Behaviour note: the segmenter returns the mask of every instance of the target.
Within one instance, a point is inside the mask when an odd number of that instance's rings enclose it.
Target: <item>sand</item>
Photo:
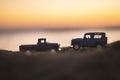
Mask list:
[[[62,51],[56,53],[42,52],[33,52],[28,54],[21,52],[15,52],[4,50],[0,50],[0,80],[120,80],[120,41],[117,41],[107,45],[107,47],[101,50],[98,50],[94,48],[84,48],[77,51],[75,51],[70,47],[62,48]]]

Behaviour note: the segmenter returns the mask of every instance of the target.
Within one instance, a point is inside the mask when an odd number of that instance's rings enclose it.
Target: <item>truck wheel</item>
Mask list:
[[[50,52],[52,53],[56,53],[56,50],[55,49],[51,49]]]
[[[31,51],[30,50],[26,50],[25,53],[26,55],[30,55],[31,53]]]
[[[76,44],[74,44],[73,47],[74,50],[79,50],[80,49],[80,45]]]

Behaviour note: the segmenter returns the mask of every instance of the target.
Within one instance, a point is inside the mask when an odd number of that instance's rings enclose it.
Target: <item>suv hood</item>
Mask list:
[[[76,39],[72,39],[72,41],[79,41],[84,39],[81,38],[74,38]]]

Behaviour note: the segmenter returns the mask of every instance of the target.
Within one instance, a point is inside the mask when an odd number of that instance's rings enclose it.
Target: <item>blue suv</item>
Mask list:
[[[90,33],[85,33],[84,37],[82,38],[76,38],[71,40],[71,45],[72,45],[74,50],[78,50],[82,47],[93,47],[102,48],[106,46],[107,42],[107,38],[105,32],[88,32]]]

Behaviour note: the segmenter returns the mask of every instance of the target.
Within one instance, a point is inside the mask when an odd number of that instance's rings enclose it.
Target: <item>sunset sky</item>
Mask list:
[[[0,0],[0,28],[20,28],[24,27],[28,28],[39,27],[47,27],[58,28],[71,27],[69,28],[76,27],[99,27],[120,25],[120,0]]]

